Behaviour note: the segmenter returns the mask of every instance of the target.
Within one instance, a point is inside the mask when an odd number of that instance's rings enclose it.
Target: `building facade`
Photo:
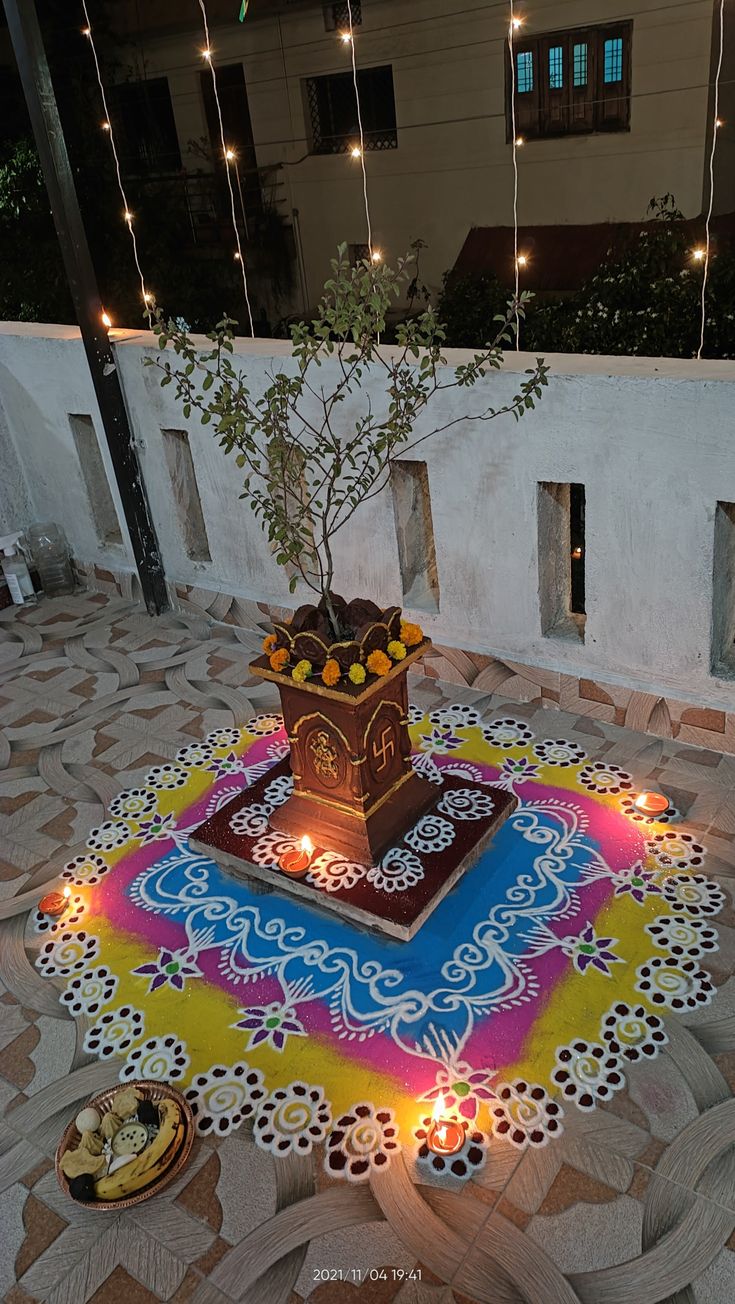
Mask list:
[[[651,196],[671,192],[687,218],[701,212],[714,113],[712,89],[716,6],[709,0],[661,5],[660,0],[639,0],[627,8],[615,0],[539,0],[514,6],[522,23],[515,35],[515,86],[519,220],[526,226],[642,221]],[[401,254],[416,238],[425,241],[421,270],[432,287],[453,264],[471,227],[508,227],[514,214],[507,4],[468,0],[352,0],[373,243],[390,258]],[[227,107],[224,113],[247,183],[247,202],[258,203],[257,190],[293,230],[299,268],[296,309],[315,300],[337,243],[344,240],[358,253],[367,240],[360,159],[351,155],[359,140],[354,105],[346,3],[310,3],[306,0],[252,0],[247,19],[238,23],[236,0],[218,0],[210,5],[210,42]],[[184,23],[175,4],[160,2],[146,8],[144,37],[133,25],[134,5],[123,5],[120,18],[131,44],[130,78],[155,83],[158,111],[170,118],[183,169],[199,172],[209,148],[215,159],[221,152],[201,32],[191,8]],[[718,143],[716,212],[734,208],[733,147],[728,143],[729,54],[726,50],[720,106],[725,128]]]
[[[513,62],[508,43],[509,6],[504,0],[351,0],[373,245],[392,260],[421,240],[421,279],[434,291],[465,245],[495,246],[493,269],[512,278],[513,138],[519,141],[517,213],[522,229],[554,228],[556,264],[573,266],[580,228],[644,220],[650,198],[671,193],[687,219],[703,213],[716,111],[722,121],[715,164],[715,214],[735,211],[735,23],[727,22],[719,104],[714,106],[718,0],[594,0],[518,0]],[[318,297],[338,242],[349,244],[353,258],[364,254],[368,241],[351,55],[346,0],[251,0],[245,21],[238,22],[238,0],[208,0],[208,17],[226,144],[230,150],[235,212],[255,293],[270,320],[310,308]],[[124,171],[132,178],[168,179],[182,190],[195,244],[235,247],[218,115],[198,7],[173,0],[149,0],[143,12],[134,0],[120,0],[106,10],[109,32],[97,34]],[[535,280],[528,268],[529,288],[571,288]]]

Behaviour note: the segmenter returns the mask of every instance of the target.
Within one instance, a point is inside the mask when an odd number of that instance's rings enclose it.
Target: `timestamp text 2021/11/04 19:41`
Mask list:
[[[359,1283],[367,1281],[413,1281],[421,1280],[422,1274],[420,1268],[405,1269],[394,1267],[383,1267],[368,1269],[339,1269],[313,1269],[313,1280],[321,1282],[345,1281],[343,1282]]]

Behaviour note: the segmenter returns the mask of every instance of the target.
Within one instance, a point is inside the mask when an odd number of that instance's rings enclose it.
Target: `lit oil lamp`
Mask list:
[[[314,846],[307,834],[301,840],[299,846],[283,853],[279,858],[279,865],[282,871],[291,876],[299,876],[305,873],[310,866],[314,851]]]
[[[465,1141],[465,1128],[461,1122],[450,1117],[444,1115],[445,1105],[445,1097],[440,1093],[435,1104],[432,1114],[432,1119],[426,1137],[426,1144],[433,1153],[443,1156],[452,1155],[461,1150]]]
[[[655,791],[642,791],[636,798],[633,804],[637,810],[649,816],[654,817],[662,814],[669,809],[669,801],[667,797],[660,793]]]
[[[68,906],[71,895],[71,890],[68,886],[63,889],[63,892],[51,892],[45,895],[39,902],[39,910],[44,914],[51,916],[59,916],[63,914]]]

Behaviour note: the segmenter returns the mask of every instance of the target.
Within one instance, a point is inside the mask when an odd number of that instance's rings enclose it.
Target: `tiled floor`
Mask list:
[[[414,1185],[401,1163],[363,1187],[327,1182],[315,1155],[277,1162],[254,1145],[247,1125],[225,1139],[199,1141],[185,1173],[165,1194],[125,1214],[93,1214],[62,1197],[51,1163],[60,1128],[79,1102],[112,1080],[117,1069],[84,1053],[79,1029],[25,955],[24,933],[30,898],[83,846],[89,827],[99,824],[112,797],[186,744],[274,705],[270,688],[248,679],[247,662],[260,636],[176,614],[155,621],[125,601],[88,595],[0,616],[0,1106],[0,1295],[8,1304],[172,1301],[214,1304],[243,1299],[250,1304],[350,1304],[449,1304],[452,1300],[542,1304],[730,1304],[735,1297],[735,919],[730,906],[717,919],[721,950],[707,963],[719,989],[712,1005],[683,1019],[667,1018],[669,1046],[654,1062],[632,1066],[626,1090],[589,1114],[569,1110],[563,1137],[534,1152],[494,1144],[489,1163],[462,1191]],[[731,892],[735,867],[735,822],[732,793],[735,759],[553,712],[553,734],[582,741],[588,756],[623,765],[637,780],[657,780],[707,849],[707,874]],[[426,708],[461,699],[495,714],[504,701],[420,678],[413,683],[412,698]],[[513,705],[513,716],[538,721],[544,708]]]

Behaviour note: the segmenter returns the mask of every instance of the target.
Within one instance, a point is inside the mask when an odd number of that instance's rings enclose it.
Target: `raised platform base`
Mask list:
[[[308,870],[301,878],[288,875],[279,868],[279,856],[299,846],[298,840],[272,828],[269,817],[289,796],[290,765],[286,759],[201,825],[190,839],[191,846],[235,874],[295,896],[316,907],[335,913],[346,921],[403,940],[410,940],[464,873],[475,863],[494,835],[518,804],[513,794],[461,777],[448,776],[435,790],[435,800],[428,810],[382,858],[379,864],[370,866],[347,860],[341,853],[320,846],[323,836],[318,806],[311,813],[311,825],[299,832],[309,835],[316,848]]]
[[[349,858],[371,866],[377,864],[388,849],[400,842],[403,832],[434,806],[436,793],[432,785],[410,770],[377,809],[363,816],[361,812],[332,807],[309,794],[295,792],[284,805],[273,812],[270,823],[273,828],[298,840],[310,828],[317,826],[321,844]]]

